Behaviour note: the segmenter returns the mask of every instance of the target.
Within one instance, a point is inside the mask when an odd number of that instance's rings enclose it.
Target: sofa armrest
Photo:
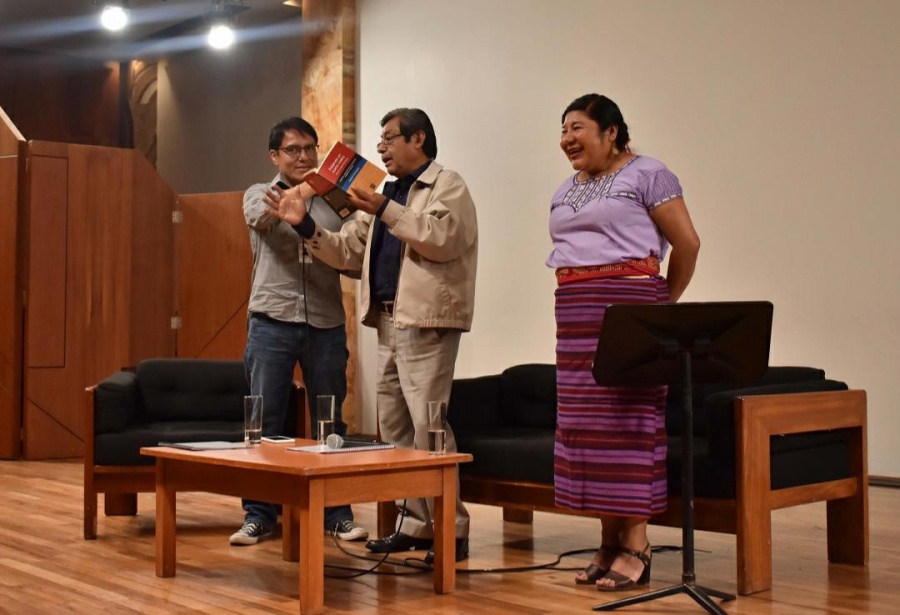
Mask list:
[[[867,398],[863,389],[825,392],[740,397],[736,401],[735,413],[737,424],[737,489],[736,495],[737,517],[738,590],[742,595],[771,588],[771,510],[823,500],[827,500],[828,553],[830,561],[863,565],[868,561],[869,532],[868,527]],[[792,488],[773,490],[771,486],[770,445],[772,436],[826,431],[843,430],[849,432],[848,453],[850,477]]]
[[[127,371],[122,371],[111,375],[96,385],[93,389],[93,396],[94,434],[112,433],[121,432],[136,419],[138,402],[137,377],[135,373]]]
[[[831,380],[814,380],[809,381],[758,386],[730,390],[711,395],[704,401],[704,410],[708,424],[708,439],[709,445],[708,454],[710,458],[733,463],[735,458],[736,433],[735,402],[738,398],[767,395],[784,395],[836,391],[845,391],[849,388],[845,383]]]

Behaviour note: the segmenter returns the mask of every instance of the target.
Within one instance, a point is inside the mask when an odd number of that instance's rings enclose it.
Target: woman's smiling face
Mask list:
[[[560,146],[572,165],[574,170],[581,171],[591,175],[604,171],[608,165],[614,147],[617,130],[614,126],[604,130],[586,113],[582,111],[571,111],[566,115],[562,128],[560,140]]]

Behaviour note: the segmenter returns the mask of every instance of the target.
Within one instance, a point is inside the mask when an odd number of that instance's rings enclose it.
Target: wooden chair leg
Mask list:
[[[849,452],[853,474],[857,479],[857,491],[853,497],[827,501],[827,542],[828,558],[830,562],[860,565],[868,564],[869,531],[868,524],[868,481],[866,435],[865,415],[863,410],[861,419],[862,425],[855,432],[849,443]]]
[[[828,558],[830,562],[860,565],[865,565],[868,560],[868,527],[865,511],[866,505],[861,501],[865,496],[857,496],[836,500],[828,500],[827,505],[827,544]]]
[[[137,493],[106,493],[104,499],[104,511],[107,516],[132,516],[137,514]]]
[[[737,564],[737,594],[744,595],[770,590],[772,585],[771,510],[767,505],[760,503],[749,507],[743,515],[739,514],[739,523],[736,534],[737,542],[736,554]]]
[[[509,522],[527,524],[533,524],[533,511],[524,509],[511,508],[503,507],[503,522]]]
[[[736,462],[736,539],[737,589],[740,596],[772,589],[771,505],[770,438],[758,413],[745,413],[743,404],[739,402],[736,417],[736,437],[737,441]]]
[[[85,485],[84,493],[83,532],[85,540],[92,540],[97,538],[97,509],[98,497],[96,492]]]

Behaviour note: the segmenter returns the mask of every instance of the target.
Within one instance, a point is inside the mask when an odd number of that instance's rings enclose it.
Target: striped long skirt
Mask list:
[[[592,363],[606,308],[611,303],[655,303],[668,301],[668,287],[664,278],[606,278],[569,283],[558,287],[556,292],[558,413],[554,455],[555,501],[558,506],[604,514],[646,518],[666,509],[666,449],[665,410],[667,387],[602,387],[595,384],[592,374]]]

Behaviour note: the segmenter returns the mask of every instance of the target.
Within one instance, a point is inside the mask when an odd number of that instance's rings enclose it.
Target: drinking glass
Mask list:
[[[442,455],[446,453],[446,424],[447,404],[443,401],[427,401],[428,421],[428,453],[434,455]]]
[[[257,445],[261,442],[263,410],[264,406],[262,395],[249,395],[244,397],[244,441],[246,445]]]
[[[328,436],[334,433],[335,399],[334,395],[319,395],[317,399],[317,444],[324,445]]]

